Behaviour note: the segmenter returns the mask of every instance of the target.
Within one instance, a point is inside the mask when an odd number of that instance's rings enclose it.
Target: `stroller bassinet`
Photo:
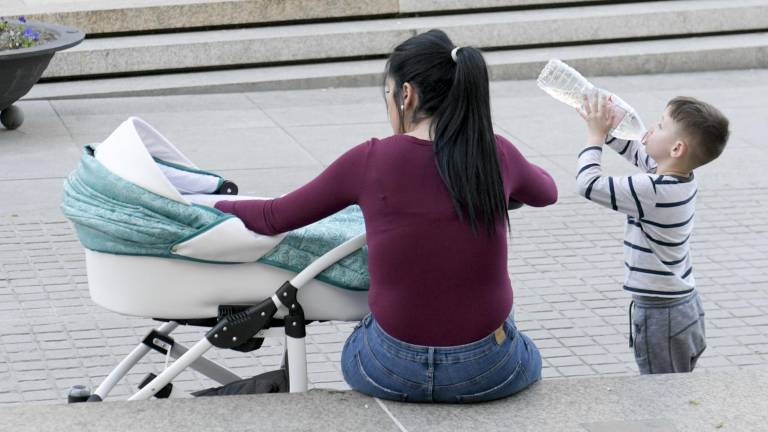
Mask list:
[[[367,312],[367,278],[364,227],[359,209],[351,207],[329,218],[286,235],[264,236],[249,231],[240,220],[198,203],[249,197],[230,196],[215,198],[215,194],[236,194],[236,186],[215,174],[201,170],[147,123],[133,116],[95,148],[87,147],[79,168],[67,179],[62,210],[75,226],[85,251],[89,289],[94,302],[117,313],[164,320],[116,367],[88,400],[103,400],[118,381],[152,348],[177,360],[129,399],[146,399],[168,388],[170,381],[188,366],[225,385],[241,378],[202,355],[213,346],[245,351],[257,348],[264,337],[285,336],[285,363],[290,392],[307,391],[304,323],[315,320],[360,320]],[[213,327],[202,340],[187,350],[168,335],[180,324],[193,324]]]

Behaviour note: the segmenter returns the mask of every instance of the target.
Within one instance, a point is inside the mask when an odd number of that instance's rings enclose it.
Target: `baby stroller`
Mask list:
[[[79,168],[66,179],[62,211],[73,223],[85,250],[86,268],[90,293],[94,302],[117,313],[156,319],[163,323],[153,330],[118,364],[92,394],[69,395],[71,401],[101,401],[141,358],[153,349],[175,360],[156,377],[151,374],[129,400],[138,400],[169,395],[173,379],[188,366],[223,385],[239,382],[242,378],[221,365],[202,356],[213,347],[249,352],[260,347],[265,337],[285,337],[283,366],[278,374],[286,380],[279,390],[304,393],[308,386],[306,365],[305,326],[312,321],[332,320],[359,321],[367,312],[367,257],[363,220],[359,208],[352,207],[300,230],[277,236],[262,236],[248,230],[239,219],[202,204],[220,199],[239,199],[236,185],[215,174],[199,169],[158,132],[140,118],[130,117],[97,147],[86,146]],[[170,335],[180,325],[210,326],[203,339],[188,348],[175,341]]]

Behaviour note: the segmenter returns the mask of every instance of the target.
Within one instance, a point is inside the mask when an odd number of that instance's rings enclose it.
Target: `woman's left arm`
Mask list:
[[[366,142],[351,149],[341,156],[313,180],[296,190],[282,197],[268,200],[218,201],[214,207],[224,212],[233,214],[242,220],[248,229],[261,234],[273,235],[292,230],[312,223],[337,212],[357,202],[360,191],[364,183],[365,166],[371,142]]]
[[[513,144],[500,136],[501,140],[505,162],[502,174],[510,184],[510,200],[514,200],[529,206],[541,207],[553,204],[557,201],[558,195],[557,186],[549,173],[542,168],[528,161]]]
[[[511,197],[527,205],[535,207],[543,207],[556,203],[558,196],[558,192],[556,184],[548,172],[542,168],[523,159],[523,163],[519,164],[517,168],[519,170],[517,187],[512,190]]]

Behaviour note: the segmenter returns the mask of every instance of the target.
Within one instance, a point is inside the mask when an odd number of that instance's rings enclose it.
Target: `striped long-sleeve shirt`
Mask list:
[[[695,204],[697,184],[692,173],[688,178],[656,174],[656,162],[647,154],[643,145],[637,141],[630,141],[609,137],[606,144],[644,172],[629,176],[603,176],[601,166],[602,146],[588,146],[581,151],[578,157],[578,173],[576,178],[579,194],[596,203],[627,215],[624,239],[624,255],[626,271],[624,289],[636,294],[660,297],[680,297],[690,294],[695,288],[689,244],[694,222]]]

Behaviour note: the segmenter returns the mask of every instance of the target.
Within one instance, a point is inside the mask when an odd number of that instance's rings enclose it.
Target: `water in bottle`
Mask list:
[[[613,128],[609,132],[610,135],[620,139],[631,140],[640,140],[645,133],[646,129],[641,119],[634,109],[619,97],[614,94],[610,94],[607,99],[611,103],[616,114],[616,119]]]
[[[584,96],[599,93],[607,95],[607,99],[616,113],[616,121],[609,133],[616,138],[638,140],[645,134],[645,128],[639,116],[632,107],[616,95],[601,89],[597,88],[577,71],[560,60],[552,59],[544,67],[537,80],[537,85],[543,90],[556,99],[577,109],[583,105]]]

